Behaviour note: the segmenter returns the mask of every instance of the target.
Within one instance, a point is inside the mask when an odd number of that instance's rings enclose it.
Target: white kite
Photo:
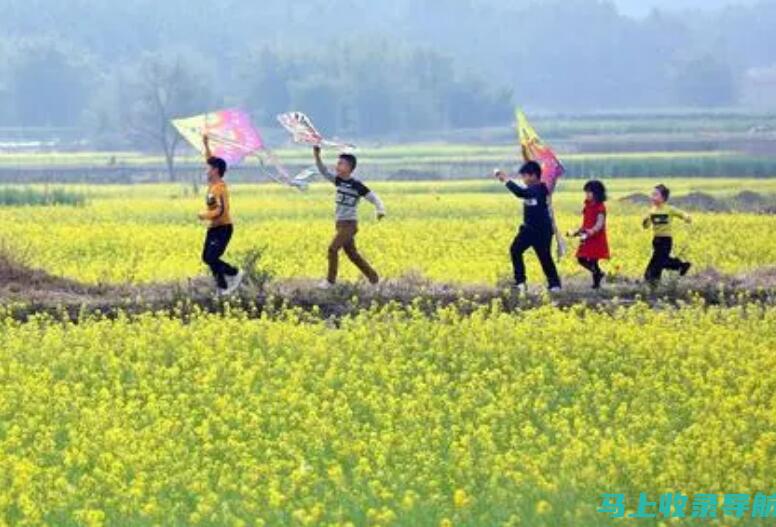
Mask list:
[[[317,130],[308,116],[301,112],[288,112],[277,116],[278,121],[292,136],[294,143],[311,146],[316,146],[335,149],[345,152],[349,152],[355,150],[355,145],[327,140]]]

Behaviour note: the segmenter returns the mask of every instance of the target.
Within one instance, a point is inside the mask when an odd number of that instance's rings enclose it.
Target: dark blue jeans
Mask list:
[[[235,276],[238,272],[238,270],[221,259],[227,248],[233,232],[233,225],[225,225],[208,229],[203,249],[202,261],[209,266],[219,288],[223,289],[227,289],[226,276]]]
[[[523,253],[530,248],[534,249],[548,282],[548,286],[552,288],[561,286],[561,282],[554,262],[552,258],[551,247],[553,234],[551,229],[533,229],[522,226],[512,244],[510,251],[513,264],[515,284],[522,284],[526,282],[525,266],[523,259]]]

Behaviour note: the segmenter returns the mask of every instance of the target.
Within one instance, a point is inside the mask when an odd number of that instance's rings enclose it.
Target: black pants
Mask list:
[[[202,257],[202,261],[209,266],[219,288],[226,289],[227,287],[225,276],[234,276],[238,273],[237,269],[220,259],[226,250],[233,233],[233,225],[225,225],[208,229],[203,249]]]
[[[578,263],[584,268],[591,272],[592,274],[597,275],[603,274],[603,273],[599,265],[599,260],[594,259],[582,258],[578,258]]]
[[[525,266],[523,259],[523,253],[530,248],[534,249],[548,282],[548,286],[552,288],[561,286],[561,282],[551,253],[551,246],[553,234],[551,229],[543,230],[527,228],[523,226],[518,233],[511,246],[510,252],[513,264],[515,283],[519,285],[526,282]]]
[[[655,237],[653,240],[653,254],[645,272],[645,280],[652,282],[660,280],[663,270],[681,270],[685,263],[679,259],[671,257],[673,242],[672,237]]]

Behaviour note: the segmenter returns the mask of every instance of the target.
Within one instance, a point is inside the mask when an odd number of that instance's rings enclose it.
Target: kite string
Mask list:
[[[254,149],[246,146],[238,142],[217,134],[209,135],[214,140],[223,144],[236,147],[253,156],[258,160],[263,173],[270,178],[279,183],[289,185],[291,180],[290,175],[280,163],[276,156],[266,149]],[[264,152],[268,162],[272,164],[280,176],[276,175],[268,168],[264,158],[259,152]]]

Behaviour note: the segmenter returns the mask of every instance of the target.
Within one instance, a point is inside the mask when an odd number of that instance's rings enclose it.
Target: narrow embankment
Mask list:
[[[657,308],[701,300],[709,304],[735,305],[745,302],[757,302],[776,305],[776,266],[738,275],[725,275],[709,269],[681,279],[669,279],[654,290],[639,281],[620,278],[611,280],[599,291],[590,290],[588,281],[581,278],[567,280],[564,292],[549,295],[539,286],[534,286],[527,295],[519,295],[509,289],[483,285],[444,284],[413,276],[388,280],[376,287],[361,283],[340,285],[331,289],[320,289],[315,281],[299,279],[281,280],[260,285],[249,279],[237,294],[227,299],[215,297],[210,279],[204,277],[178,282],[137,286],[123,285],[88,285],[50,275],[44,271],[25,267],[0,256],[0,304],[7,315],[22,321],[41,313],[73,320],[89,315],[117,316],[120,312],[133,315],[149,312],[164,312],[183,317],[194,311],[222,312],[235,307],[244,308],[251,316],[282,311],[286,308],[298,308],[314,317],[337,318],[353,315],[371,308],[388,305],[414,306],[430,314],[440,307],[455,305],[465,313],[498,300],[506,311],[530,309],[549,303],[562,307],[581,305],[609,309],[645,302]]]

